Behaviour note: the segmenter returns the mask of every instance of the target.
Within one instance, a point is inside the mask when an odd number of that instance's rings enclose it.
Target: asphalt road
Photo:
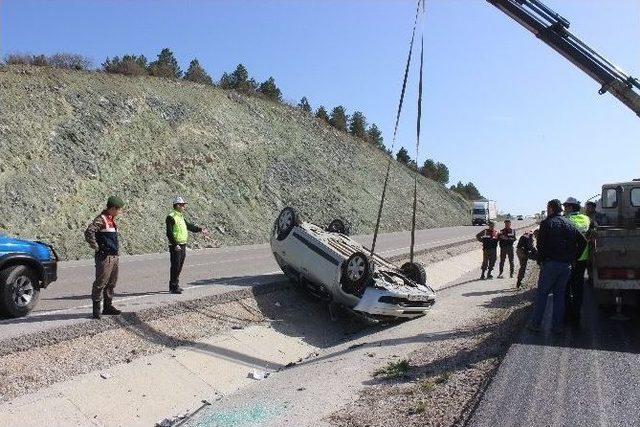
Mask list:
[[[568,327],[562,335],[555,335],[550,332],[550,311],[547,307],[544,333],[523,332],[516,343],[511,347],[470,422],[469,426],[509,426],[516,425],[539,426],[640,426],[640,411],[637,406],[640,398],[640,320],[638,312],[628,311],[633,319],[625,321],[612,319],[612,312],[605,312],[595,306],[588,288],[580,327]]]
[[[282,279],[281,272],[274,259],[268,244],[189,251],[181,277],[181,286],[186,292],[181,295],[168,294],[169,252],[121,257],[119,277],[114,303],[118,308],[128,311],[137,311],[166,303],[186,300]],[[91,310],[90,292],[94,274],[93,260],[60,262],[58,280],[42,291],[39,303],[31,314],[26,318],[0,320],[0,337],[10,337],[85,320]],[[416,231],[416,250],[427,249],[461,241],[472,237],[483,228],[476,226],[459,226]],[[410,232],[398,232],[379,235],[376,252],[385,257],[409,253]],[[353,238],[366,246],[371,244],[372,236],[359,235]],[[525,221],[516,223],[517,226],[525,225]]]

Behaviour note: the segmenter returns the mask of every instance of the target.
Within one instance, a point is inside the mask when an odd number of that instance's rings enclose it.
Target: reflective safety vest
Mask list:
[[[587,233],[590,227],[591,221],[587,215],[579,213],[571,213],[567,218],[582,234],[585,238]],[[579,256],[578,261],[587,261],[590,255],[589,246],[587,245],[580,257]]]
[[[173,234],[174,239],[177,244],[186,244],[188,239],[188,232],[186,222],[183,214],[176,210],[174,210],[168,215],[174,219]]]

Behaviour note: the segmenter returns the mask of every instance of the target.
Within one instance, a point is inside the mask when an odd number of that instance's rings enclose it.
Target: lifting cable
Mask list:
[[[424,45],[423,41],[424,37],[422,34],[421,39],[420,68],[418,92],[417,122],[416,131],[416,166],[419,153],[420,137],[421,125],[422,103],[423,79],[423,61]],[[414,195],[413,202],[412,225],[411,233],[410,256],[410,262],[413,263],[414,259],[415,234],[416,224],[417,198],[417,186],[418,174],[417,171],[414,175]]]
[[[396,141],[399,124],[408,78],[413,49],[414,40],[420,11],[421,3],[424,11],[424,0],[418,0],[410,44],[409,51],[406,63],[402,87],[396,118],[392,141],[390,149],[393,151]],[[393,158],[390,155],[387,167],[380,203],[377,216],[371,250],[371,256],[375,255],[374,254],[379,229],[384,202],[388,185],[389,176]]]

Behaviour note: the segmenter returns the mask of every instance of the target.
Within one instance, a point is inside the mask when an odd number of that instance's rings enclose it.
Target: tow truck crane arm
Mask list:
[[[628,75],[602,56],[573,34],[568,29],[570,25],[569,21],[548,7],[538,0],[486,0],[524,27],[583,71],[601,85],[600,94],[609,92],[639,116],[640,116],[640,84],[637,78]]]

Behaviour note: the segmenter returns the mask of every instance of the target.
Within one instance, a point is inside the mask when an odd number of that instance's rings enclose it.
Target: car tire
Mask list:
[[[407,262],[401,266],[401,272],[409,278],[415,282],[421,285],[426,285],[426,271],[424,266],[422,263],[412,262]]]
[[[355,252],[343,263],[342,268],[341,281],[343,290],[347,293],[358,296],[362,296],[368,282],[371,278],[373,271],[373,264],[371,259],[363,252]]]
[[[299,218],[297,213],[294,209],[290,207],[285,207],[280,213],[276,221],[277,240],[282,241],[289,235],[291,231],[295,226],[299,224]]]
[[[326,231],[333,233],[337,233],[345,235],[349,235],[345,224],[341,219],[335,219],[327,226]]]
[[[12,266],[0,271],[0,311],[3,315],[15,318],[27,315],[36,305],[40,295],[39,282],[34,271],[27,266],[21,265]]]

